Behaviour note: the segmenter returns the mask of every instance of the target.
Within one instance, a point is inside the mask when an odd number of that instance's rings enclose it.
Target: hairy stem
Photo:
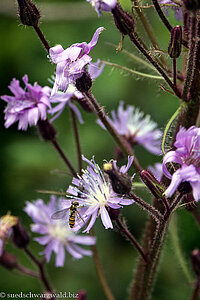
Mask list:
[[[33,27],[35,30],[45,49],[48,51],[46,52],[49,52],[50,46],[41,30],[40,29],[38,25],[39,24],[33,26]]]
[[[156,229],[149,252],[148,257],[148,263],[145,265],[140,259],[140,266],[142,270],[140,274],[136,273],[136,277],[131,288],[130,295],[130,300],[146,300],[150,298],[153,283],[156,273],[158,265],[158,263],[161,251],[165,237],[167,225],[167,221],[162,221],[157,225]],[[140,276],[140,280],[137,280],[138,276]]]
[[[130,39],[138,49],[148,60],[158,71],[163,77],[174,92],[177,96],[178,97],[180,97],[180,92],[170,79],[163,69],[160,66],[154,59],[140,44],[136,38],[133,32],[129,34]]]
[[[159,223],[159,221],[163,221],[163,217],[161,213],[155,208],[140,198],[133,193],[131,192],[130,191],[129,196],[130,198],[134,200],[136,204],[137,204],[149,213],[156,221],[157,222]]]
[[[189,39],[189,49],[188,58],[186,75],[186,79],[184,85],[182,98],[185,102],[187,99],[188,93],[190,89],[191,85],[191,80],[193,71],[194,59],[194,52],[196,36],[196,25],[197,21],[195,16],[191,16],[190,18],[190,22]]]
[[[115,221],[117,225],[119,232],[126,237],[137,250],[145,262],[146,263],[148,262],[148,258],[146,254],[144,252],[141,246],[137,240],[135,238],[130,232],[127,227],[125,223],[124,225],[118,217],[116,220],[115,218]]]
[[[132,150],[130,146],[125,140],[122,136],[120,136],[113,126],[111,124],[106,113],[105,112],[103,107],[101,107],[95,98],[90,91],[82,93],[84,96],[92,106],[95,113],[101,121],[108,131],[113,138],[124,154],[124,155],[128,156],[132,156],[133,154]],[[133,164],[136,169],[136,170],[140,171],[143,169],[142,168],[136,158],[134,156],[134,159]]]
[[[138,0],[133,0],[133,3],[135,7],[135,9],[141,21],[148,36],[153,46],[156,50],[160,50],[160,48],[156,40],[155,36],[149,23],[142,11],[139,4]],[[161,61],[163,65],[167,65],[167,62],[164,57],[161,56],[160,61]]]

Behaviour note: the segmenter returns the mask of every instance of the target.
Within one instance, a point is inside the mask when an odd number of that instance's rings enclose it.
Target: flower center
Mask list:
[[[50,225],[49,232],[49,233],[51,236],[51,237],[59,239],[60,242],[65,243],[68,238],[73,235],[73,231],[70,230],[67,226],[62,223],[58,221],[56,221],[56,223]]]

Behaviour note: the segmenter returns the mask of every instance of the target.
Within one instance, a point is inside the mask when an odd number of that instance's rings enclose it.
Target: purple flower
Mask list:
[[[163,163],[163,171],[166,176],[172,180],[169,186],[166,190],[165,193],[167,197],[171,197],[179,186],[181,182],[189,182],[192,188],[194,198],[197,202],[200,198],[200,128],[193,126],[188,129],[181,127],[176,137],[176,141],[174,145],[177,149],[174,151],[170,151],[164,156]],[[179,164],[180,168],[173,173],[173,175],[170,174],[166,166],[168,162],[173,162]]]
[[[53,105],[53,103],[58,103],[58,105],[57,105],[50,110],[49,113],[53,114],[54,116],[51,120],[52,123],[56,118],[58,118],[63,111],[66,105],[67,104],[68,104],[70,108],[74,111],[78,118],[80,123],[83,123],[82,117],[80,112],[78,108],[74,105],[73,101],[73,98],[79,99],[83,99],[84,97],[76,88],[74,84],[69,84],[66,93],[58,92],[54,95],[50,97],[50,101]],[[96,79],[102,72],[105,65],[106,64],[100,63],[100,62],[99,58],[96,63],[91,63],[88,67],[88,73],[89,73],[92,80]]]
[[[83,172],[82,176],[78,176],[78,178],[73,178],[73,186],[70,186],[67,191],[70,194],[66,196],[72,199],[72,201],[77,200],[80,205],[79,212],[81,217],[75,226],[75,230],[76,230],[83,226],[88,222],[90,223],[84,231],[85,232],[89,232],[96,220],[100,214],[102,222],[106,229],[113,227],[110,217],[107,210],[107,207],[118,209],[122,207],[122,205],[129,205],[133,203],[133,200],[127,199],[122,196],[120,196],[113,191],[112,187],[110,182],[106,180],[103,173],[99,167],[94,160],[94,158],[90,161],[83,156],[82,156],[84,161],[88,163],[87,169],[82,171]],[[123,166],[119,169],[121,173],[126,173],[130,167],[133,161],[134,157],[129,157],[127,166]]]
[[[95,245],[95,238],[87,236],[83,236],[77,235],[73,232],[67,224],[66,220],[55,220],[51,219],[52,215],[58,207],[57,208],[56,196],[51,196],[51,201],[47,204],[44,203],[43,200],[39,199],[32,203],[28,202],[26,204],[25,211],[32,219],[34,223],[31,227],[31,230],[42,235],[42,236],[34,239],[41,244],[46,246],[44,252],[41,254],[44,254],[47,261],[49,262],[52,252],[55,252],[56,256],[56,266],[59,267],[64,265],[65,259],[65,249],[76,259],[80,259],[85,255],[89,256],[93,253],[89,250],[87,250],[80,247],[76,244],[89,245]],[[59,200],[62,201],[62,199]]]
[[[28,76],[26,75],[22,78],[26,88],[22,89],[20,86],[19,81],[14,78],[11,83],[9,87],[10,91],[15,95],[11,96],[5,95],[0,98],[7,102],[7,106],[4,111],[5,113],[5,127],[7,128],[11,126],[11,125],[19,120],[18,129],[26,130],[28,126],[36,125],[39,119],[45,120],[47,116],[47,107],[51,108],[49,99],[51,90],[48,86],[42,87],[35,82],[33,86],[28,83]]]
[[[50,48],[49,53],[51,59],[53,63],[57,64],[56,73],[56,77],[52,93],[53,96],[59,89],[64,92],[66,91],[70,83],[75,83],[76,79],[80,78],[85,70],[86,65],[87,65],[91,62],[92,58],[88,55],[92,49],[93,49],[97,42],[100,34],[104,29],[103,27],[99,27],[93,36],[91,41],[87,44],[86,42],[78,43],[74,44],[68,48],[64,50],[62,46],[60,45]]]
[[[121,102],[118,108],[117,113],[113,110],[111,113],[113,119],[109,119],[112,125],[119,134],[123,136],[132,144],[137,143],[141,145],[149,151],[155,154],[161,154],[160,146],[161,142],[160,140],[161,136],[161,131],[156,128],[157,124],[150,120],[149,114],[144,117],[144,113],[139,111],[139,109],[132,106],[128,105],[126,109],[123,108],[124,104],[125,103]],[[98,124],[105,128],[102,123],[98,121]]]
[[[172,6],[173,9],[175,14],[175,18],[179,21],[182,20],[183,16],[182,14],[182,10],[181,7],[174,7]],[[173,1],[169,0],[160,0],[158,1],[162,4],[170,4],[175,6],[177,4]],[[169,15],[168,9],[166,7],[165,10],[166,15]]]
[[[95,9],[99,16],[101,16],[101,11],[104,11],[111,12],[113,8],[114,9],[117,3],[117,1],[115,0],[87,0],[87,2],[89,2]]]

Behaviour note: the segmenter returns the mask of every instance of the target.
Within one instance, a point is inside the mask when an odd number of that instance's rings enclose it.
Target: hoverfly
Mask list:
[[[66,213],[68,210],[70,211],[69,216],[69,224],[70,228],[73,228],[75,224],[75,219],[76,215],[79,215],[79,216],[84,223],[84,221],[81,217],[79,213],[77,210],[78,206],[79,206],[79,202],[77,201],[72,201],[72,203],[70,207],[68,208],[63,209],[56,212],[50,217],[55,220],[62,219],[64,219],[66,217]]]

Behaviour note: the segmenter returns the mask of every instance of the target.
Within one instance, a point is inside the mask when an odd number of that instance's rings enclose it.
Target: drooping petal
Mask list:
[[[107,229],[109,228],[113,228],[113,226],[109,215],[108,212],[105,207],[101,207],[100,209],[101,219],[105,228]]]

